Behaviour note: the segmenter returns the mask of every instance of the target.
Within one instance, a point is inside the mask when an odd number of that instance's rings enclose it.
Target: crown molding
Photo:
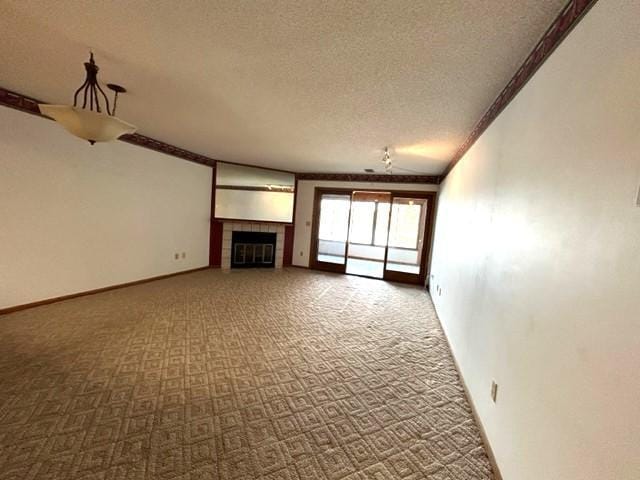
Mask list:
[[[135,145],[193,162],[214,168],[217,160],[212,158],[189,151],[143,135],[135,133],[130,135],[123,135],[119,140]],[[0,105],[15,109],[44,118],[48,119],[50,118],[41,114],[37,104],[42,103],[47,103],[0,87]]]
[[[135,133],[131,135],[123,135],[118,140],[128,143],[177,157],[185,160],[215,168],[216,164],[218,160],[186,150],[146,136]]]
[[[458,150],[441,176],[441,181],[445,178],[471,147],[532,77],[540,67],[580,21],[597,0],[570,0],[545,33],[509,82],[475,126],[470,134]]]
[[[475,126],[465,141],[458,149],[445,170],[440,176],[420,175],[354,174],[328,173],[296,173],[298,180],[395,183],[411,183],[440,184],[471,147],[532,77],[544,62],[598,0],[570,0],[553,22],[509,82]],[[214,168],[218,160],[186,150],[137,133],[130,135],[123,135],[119,140]],[[38,103],[46,103],[0,87],[0,104],[48,119],[39,112]],[[253,166],[232,162],[224,162],[238,165]]]
[[[401,175],[379,174],[359,174],[337,173],[297,173],[297,180],[333,181],[354,182],[398,183],[429,184],[439,184],[440,180],[440,176],[424,175]]]

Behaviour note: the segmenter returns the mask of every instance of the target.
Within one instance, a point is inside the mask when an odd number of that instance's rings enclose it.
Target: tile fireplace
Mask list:
[[[262,268],[282,268],[283,264],[284,232],[284,225],[274,223],[225,221],[223,225],[221,269],[258,267]]]
[[[232,236],[231,259],[231,268],[273,268],[275,265],[275,258],[277,234],[269,232],[259,232],[233,231]]]

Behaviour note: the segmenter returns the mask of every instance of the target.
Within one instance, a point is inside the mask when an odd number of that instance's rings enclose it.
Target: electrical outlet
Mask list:
[[[493,380],[492,379],[491,390],[491,398],[494,403],[496,403],[498,388],[498,384]]]
[[[187,258],[186,257],[186,252],[182,252],[181,257],[183,259]]]
[[[175,253],[174,255],[174,259],[177,260],[179,259],[179,253]]]

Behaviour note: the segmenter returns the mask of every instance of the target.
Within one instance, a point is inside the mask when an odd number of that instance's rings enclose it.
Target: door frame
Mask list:
[[[425,285],[430,269],[432,239],[433,241],[435,213],[437,205],[437,191],[423,191],[376,188],[346,188],[314,187],[314,197],[310,246],[309,268],[313,269],[345,274],[349,240],[348,235],[345,253],[345,261],[343,265],[326,263],[317,261],[320,208],[320,199],[323,194],[352,195],[356,191],[387,192],[391,194],[391,201],[396,197],[421,198],[428,200],[425,224],[424,239],[421,256],[420,274],[417,276],[400,272],[385,271],[383,279],[396,282]],[[386,261],[387,247],[385,251],[385,265]]]
[[[351,209],[350,207],[347,222],[347,235],[344,254],[345,260],[343,264],[337,264],[326,262],[322,262],[318,261],[317,256],[319,245],[319,240],[318,236],[319,232],[320,208],[321,197],[325,194],[346,195],[350,192],[342,189],[321,188],[316,186],[314,194],[310,251],[310,268],[313,269],[345,274],[348,249],[351,214]],[[351,201],[351,195],[349,195]]]

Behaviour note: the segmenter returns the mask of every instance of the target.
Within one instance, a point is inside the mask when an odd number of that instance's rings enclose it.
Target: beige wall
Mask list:
[[[211,180],[210,168],[121,142],[91,145],[72,136],[53,122],[0,106],[0,308],[7,307],[208,265],[208,250]],[[174,260],[174,252],[186,253],[186,259]]]
[[[414,184],[387,183],[344,182],[326,181],[299,181],[296,196],[295,229],[293,255],[292,265],[307,267],[309,266],[309,250],[310,248],[314,195],[316,187],[333,188],[344,188],[384,190],[384,189],[395,190],[422,191],[438,191],[438,185]]]
[[[434,294],[435,305],[506,480],[634,480],[640,478],[640,211],[636,204],[640,175],[640,3],[636,0],[600,0],[521,92],[465,156],[441,186],[432,267],[432,292],[441,287],[441,295]],[[489,399],[492,378],[499,384],[497,404]]]

